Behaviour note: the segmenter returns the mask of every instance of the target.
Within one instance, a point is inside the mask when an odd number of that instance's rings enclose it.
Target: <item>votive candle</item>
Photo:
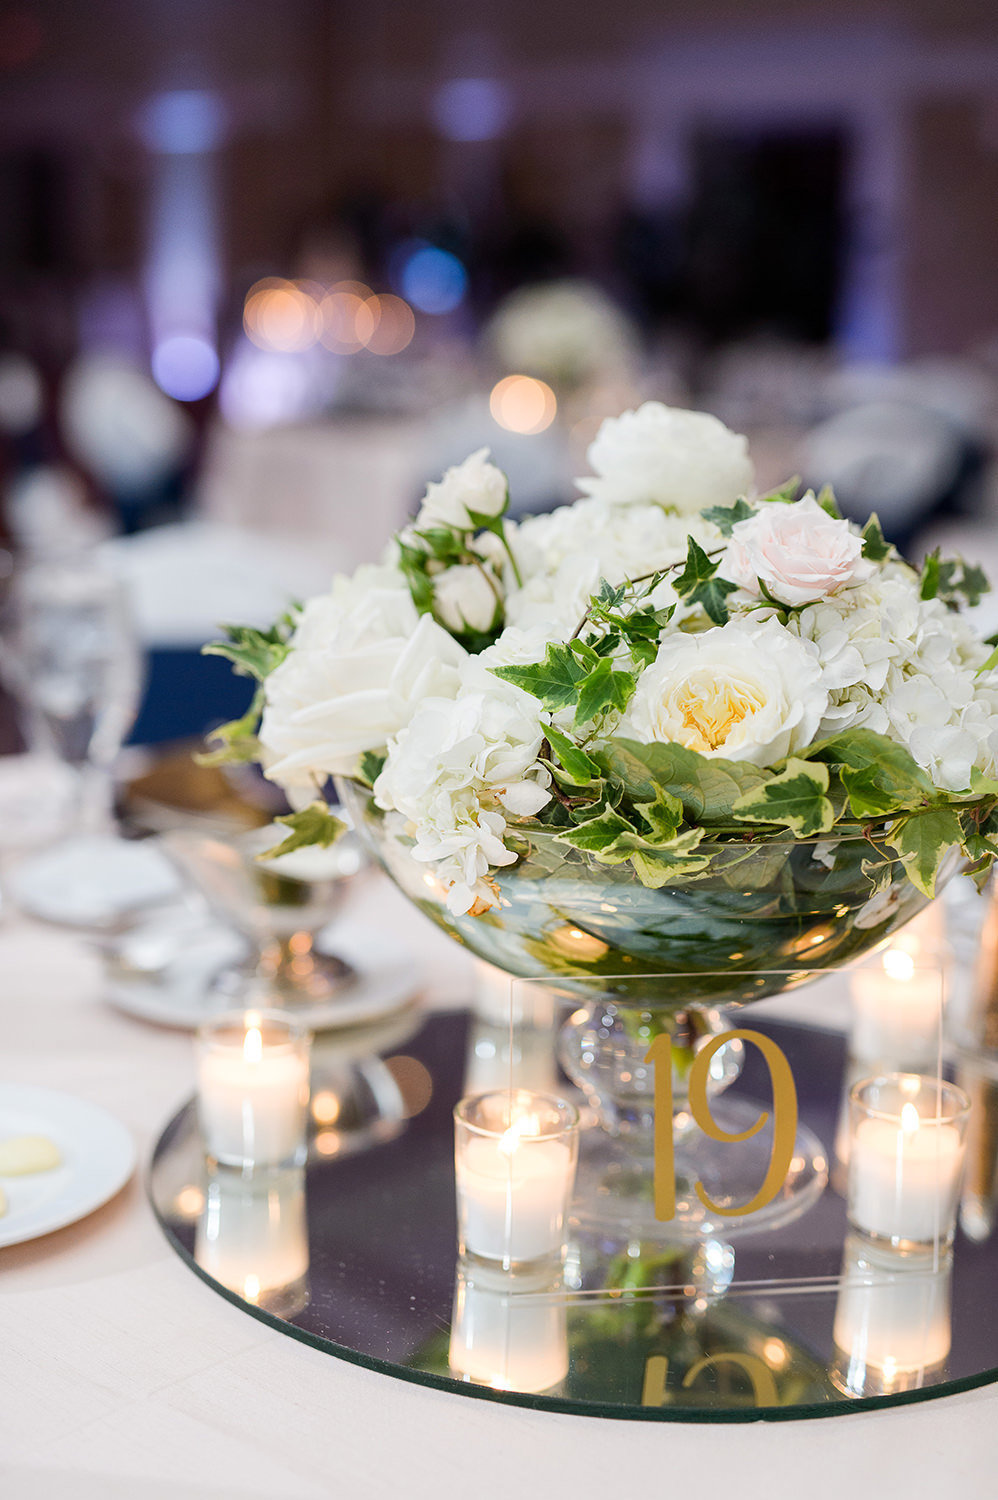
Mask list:
[[[197,1037],[197,1072],[199,1117],[206,1153],[222,1164],[244,1168],[286,1165],[304,1162],[306,1115],[309,1093],[309,1033],[282,1013],[253,1011],[223,1014],[201,1028]]]
[[[534,1393],[551,1389],[563,1380],[568,1371],[567,1310],[563,1282],[558,1278],[517,1275],[488,1266],[462,1261],[458,1263],[449,1349],[449,1365],[456,1378],[502,1390]]]
[[[461,1100],[455,1108],[455,1166],[460,1251],[507,1267],[559,1256],[564,1246],[566,1218],[574,1182],[578,1145],[578,1112],[570,1103],[549,1095],[519,1089],[477,1094]]]
[[[874,1246],[860,1236],[848,1235],[844,1245],[844,1258],[834,1317],[835,1364],[833,1378],[850,1395],[880,1394],[921,1385],[927,1372],[944,1366],[951,1347],[951,1253],[936,1259],[930,1251],[915,1257],[901,1257],[891,1250]]]
[[[899,1247],[949,1243],[953,1238],[970,1103],[963,1090],[938,1078],[909,1074],[894,1074],[855,1083],[850,1096],[850,1142],[847,1214],[854,1228]]]

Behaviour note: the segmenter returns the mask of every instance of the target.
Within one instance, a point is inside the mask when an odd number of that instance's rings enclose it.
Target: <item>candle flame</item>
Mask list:
[[[920,1119],[916,1105],[909,1101],[902,1106],[901,1117],[901,1126],[904,1133],[911,1136],[919,1129]]]
[[[882,963],[886,974],[892,979],[902,982],[908,982],[913,978],[915,970],[915,960],[909,953],[897,948],[890,948],[883,954]]]
[[[541,1133],[540,1120],[536,1114],[530,1113],[525,1113],[513,1120],[509,1128],[503,1133],[499,1143],[499,1150],[510,1157],[517,1149],[521,1138],[525,1136],[538,1137]]]
[[[244,1281],[243,1292],[244,1300],[254,1303],[257,1303],[260,1293],[260,1282],[258,1277],[251,1274],[246,1277]]]
[[[244,1060],[248,1063],[259,1063],[262,1057],[262,1035],[259,1026],[254,1026],[247,1030],[244,1041]]]

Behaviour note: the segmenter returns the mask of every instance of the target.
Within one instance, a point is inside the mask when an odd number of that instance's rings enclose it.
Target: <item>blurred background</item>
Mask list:
[[[509,474],[517,506],[532,511],[568,501],[601,418],[649,397],[708,410],[749,436],[762,488],[798,473],[809,483],[833,482],[848,513],[879,512],[886,531],[914,555],[940,539],[998,567],[998,263],[998,17],[988,0],[810,3],[624,0],[607,7],[562,0],[364,0],[88,0],[21,0],[0,10],[0,515],[3,573],[61,566],[31,597],[58,600],[57,656],[80,623],[80,576],[111,571],[127,591],[146,688],[129,688],[119,659],[114,693],[136,696],[133,741],[146,745],[198,734],[243,705],[245,684],[197,651],[221,619],[266,624],[288,599],[324,588],[332,572],[375,557],[442,468],[486,443]],[[23,593],[5,651],[6,679],[23,712],[0,711],[0,746],[10,750],[41,721],[25,700],[44,673],[26,658]]]

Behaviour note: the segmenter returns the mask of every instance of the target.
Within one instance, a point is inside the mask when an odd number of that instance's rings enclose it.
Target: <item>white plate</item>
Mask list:
[[[236,1000],[212,989],[212,982],[221,969],[242,959],[246,945],[236,934],[198,913],[162,912],[118,941],[109,961],[104,995],[116,1008],[144,1020],[179,1029],[194,1030],[219,1010],[232,1008]],[[361,927],[347,919],[322,933],[321,950],[335,953],[355,967],[357,977],[329,1002],[293,1005],[294,1014],[312,1029],[324,1030],[358,1026],[392,1014],[411,1002],[420,984],[405,949],[392,943],[381,929]],[[127,972],[146,969],[145,975]]]
[[[179,893],[181,885],[177,871],[155,843],[123,840],[109,835],[80,835],[69,839],[25,860],[14,871],[8,884],[12,898],[25,913],[46,921],[85,928],[108,928],[146,907],[164,902]]]
[[[44,1235],[85,1217],[114,1196],[128,1180],[135,1168],[135,1148],[129,1131],[103,1109],[69,1095],[43,1088],[0,1083],[0,1139],[39,1133],[56,1142],[62,1157],[62,1165],[49,1171],[18,1176],[0,1176],[0,1182],[8,1201],[7,1213],[0,1217],[0,1247],[14,1245]]]

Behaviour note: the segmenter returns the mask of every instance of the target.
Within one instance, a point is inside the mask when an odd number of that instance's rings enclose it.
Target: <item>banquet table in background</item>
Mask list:
[[[497,1500],[524,1490],[532,1496],[734,1492],[747,1497],[790,1495],[805,1484],[811,1500],[838,1500],[846,1492],[889,1499],[944,1493],[980,1500],[993,1493],[998,1390],[991,1388],[911,1407],[817,1421],[710,1426],[597,1420],[508,1407],[391,1380],[283,1337],[212,1293],[171,1250],[154,1220],[139,1173],[119,1197],[77,1225],[0,1253],[0,1491],[6,1500],[139,1500],[262,1497],[279,1500],[354,1494],[369,1500],[466,1496]],[[130,1127],[144,1162],[165,1121],[192,1089],[191,1038],[117,1014],[102,1000],[100,960],[80,938],[28,923],[8,910],[0,927],[2,1077],[63,1090],[104,1106]],[[378,877],[357,890],[352,911],[358,922],[380,921],[410,946],[428,1003],[445,1006],[467,999],[471,975],[466,958]]]

